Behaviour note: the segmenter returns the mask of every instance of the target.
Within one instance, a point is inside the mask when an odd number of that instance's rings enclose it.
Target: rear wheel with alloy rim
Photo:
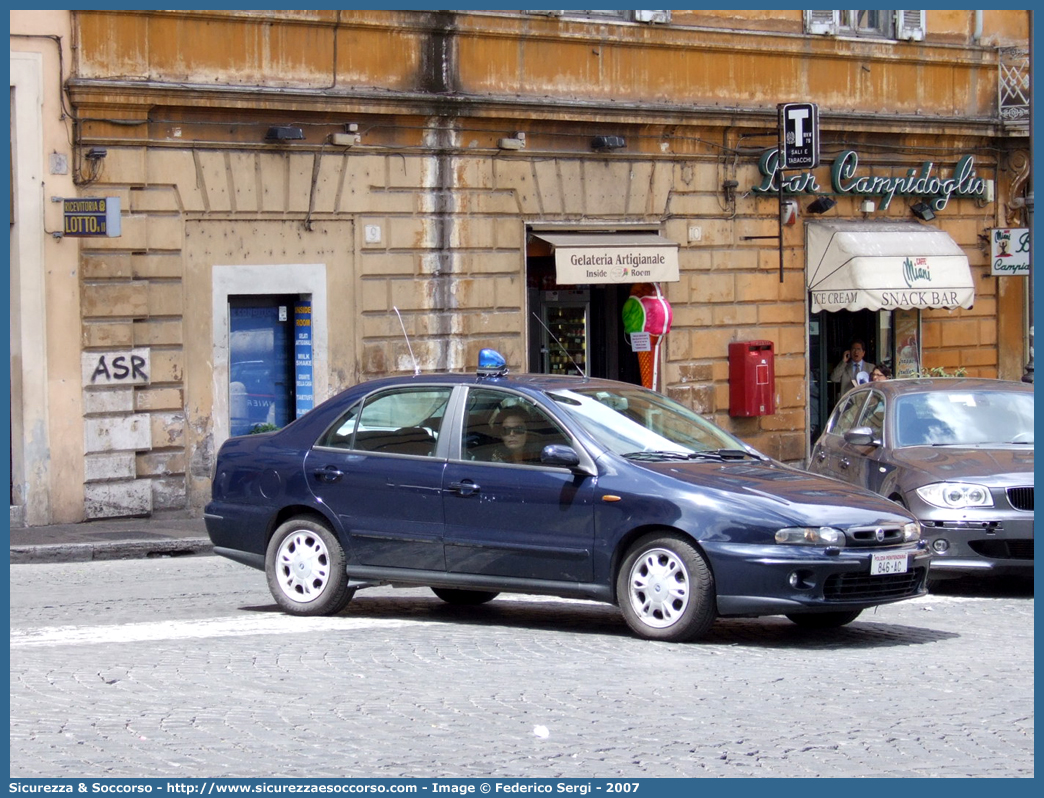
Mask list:
[[[707,632],[716,617],[716,597],[713,576],[702,554],[690,541],[674,533],[651,534],[636,542],[625,557],[617,577],[617,600],[626,621],[633,632],[642,638],[671,642],[682,642],[695,639]]]
[[[301,517],[286,521],[277,529],[268,546],[266,556],[266,574],[271,593],[281,608],[289,614],[305,616],[332,615],[341,611],[354,596],[355,590],[349,588],[344,551],[335,534],[317,519]]]
[[[486,603],[499,596],[499,592],[448,588],[434,588],[433,586],[432,590],[435,595],[442,600],[450,604],[459,605],[478,605]]]

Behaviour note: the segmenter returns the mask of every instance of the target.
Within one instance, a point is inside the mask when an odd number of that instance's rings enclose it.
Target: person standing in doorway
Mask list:
[[[886,381],[890,379],[892,375],[889,367],[885,365],[879,365],[874,367],[871,376],[871,381]]]
[[[844,352],[842,361],[834,368],[830,378],[832,382],[841,383],[843,391],[855,386],[869,381],[875,366],[864,359],[865,351],[865,345],[862,340],[857,339],[852,341],[849,349]]]

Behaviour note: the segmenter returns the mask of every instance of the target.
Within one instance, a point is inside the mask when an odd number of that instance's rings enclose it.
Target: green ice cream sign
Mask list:
[[[960,159],[949,177],[938,175],[934,162],[926,161],[919,167],[909,168],[903,176],[878,176],[864,173],[860,175],[858,153],[847,149],[832,163],[830,171],[832,193],[836,195],[878,198],[882,210],[887,209],[895,196],[926,198],[935,212],[944,210],[951,197],[982,198],[986,191],[986,181],[975,173],[973,156],[967,155]],[[751,188],[752,192],[760,194],[778,193],[779,189],[778,151],[773,149],[765,152],[759,161],[759,170],[763,177],[762,184]],[[790,195],[824,193],[813,172],[782,174],[783,193]]]

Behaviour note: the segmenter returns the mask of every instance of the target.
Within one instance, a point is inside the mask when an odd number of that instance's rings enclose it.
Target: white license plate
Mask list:
[[[905,573],[908,569],[908,556],[906,552],[899,552],[895,553],[872,553],[870,575],[878,575]]]

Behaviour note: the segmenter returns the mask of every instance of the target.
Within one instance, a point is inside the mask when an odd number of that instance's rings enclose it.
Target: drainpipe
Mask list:
[[[1030,267],[1027,286],[1029,293],[1028,313],[1029,331],[1029,359],[1026,365],[1024,374],[1021,378],[1023,382],[1034,383],[1034,277],[1035,265],[1033,261],[1033,192],[1031,189],[1026,196],[1027,222],[1028,226],[1031,231],[1030,242]]]
[[[1035,265],[1033,259],[1033,202],[1032,161],[1031,157],[1029,188],[1025,200],[1027,226],[1030,230],[1030,267],[1027,286],[1029,294],[1028,311],[1029,335],[1029,358],[1021,381],[1033,384],[1034,380],[1034,279]],[[1034,38],[1033,27],[1034,22],[1032,9],[1029,13],[1029,67],[1028,72],[1032,81],[1033,67],[1033,42]],[[1029,150],[1033,153],[1033,88],[1031,84],[1029,96],[1030,111],[1029,118]]]
[[[976,10],[974,13],[974,19],[973,42],[976,45],[980,45],[983,31],[983,10]]]

